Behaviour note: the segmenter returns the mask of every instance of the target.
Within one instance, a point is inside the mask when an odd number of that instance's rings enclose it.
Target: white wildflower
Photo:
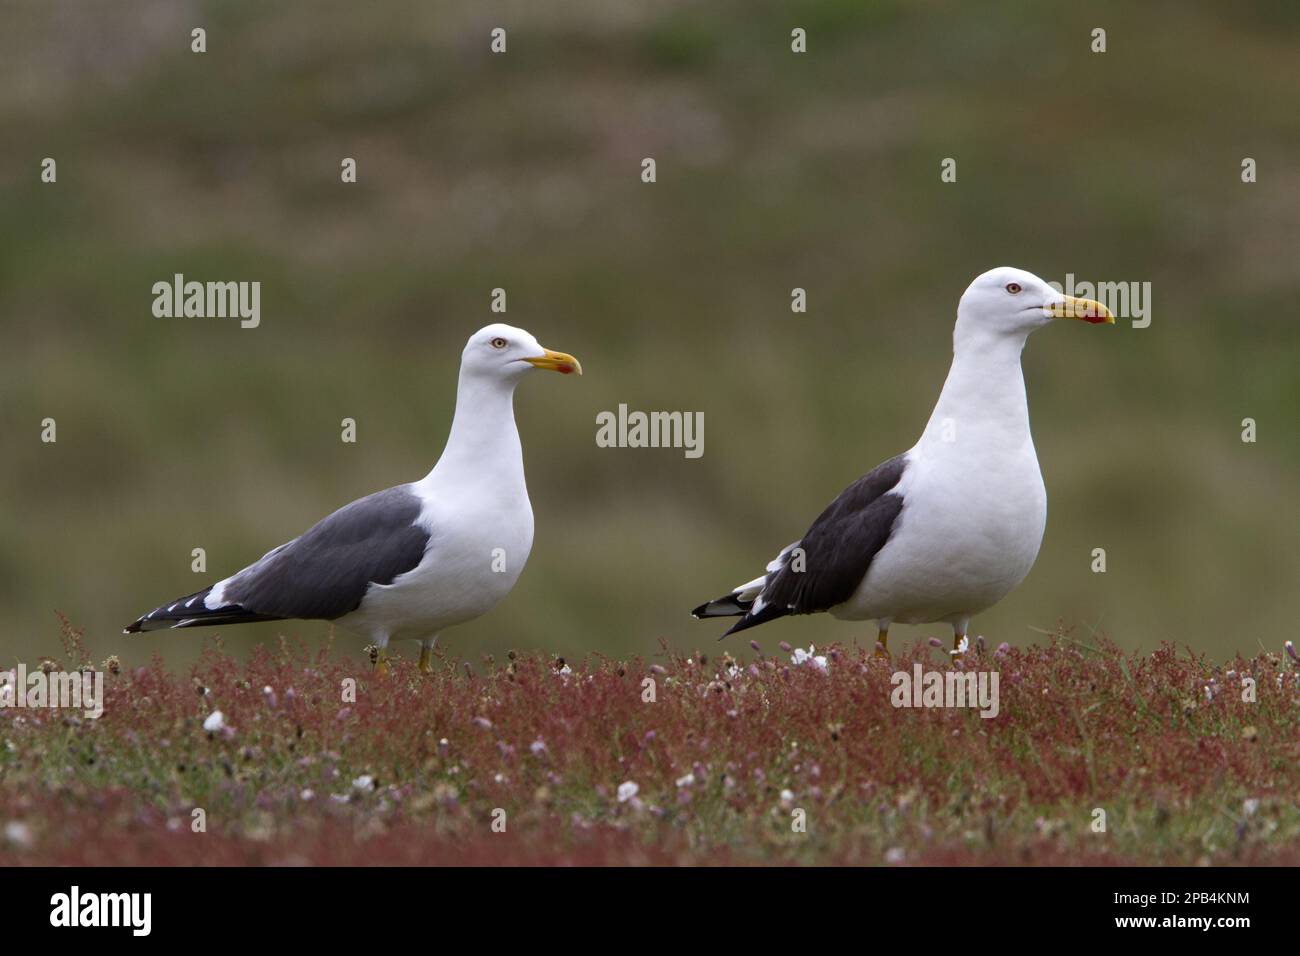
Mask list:
[[[619,785],[617,792],[617,800],[622,803],[634,799],[639,791],[639,786],[634,782],[628,781]]]
[[[215,710],[206,718],[203,724],[203,729],[210,733],[216,733],[224,729],[225,725],[224,716],[220,710]]]
[[[795,648],[790,661],[797,666],[802,665],[806,663],[823,672],[828,671],[828,664],[826,656],[819,656],[815,654],[815,646],[811,644],[809,648],[806,652],[801,648]]]
[[[34,841],[32,831],[28,825],[20,821],[11,821],[5,824],[4,833],[7,841],[21,847],[30,847]]]

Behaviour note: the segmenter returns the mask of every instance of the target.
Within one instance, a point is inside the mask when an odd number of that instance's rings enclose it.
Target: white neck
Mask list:
[[[517,381],[471,375],[462,370],[459,378],[455,411],[449,437],[441,457],[423,482],[430,483],[459,480],[462,476],[477,483],[485,480],[523,483],[522,451],[513,413],[513,395]]]
[[[991,334],[966,328],[959,319],[954,334],[954,358],[945,384],[918,446],[932,447],[937,444],[972,446],[963,441],[963,432],[976,428],[982,440],[997,439],[999,444],[1010,445],[1031,440],[1026,394],[1020,359],[1028,334]]]

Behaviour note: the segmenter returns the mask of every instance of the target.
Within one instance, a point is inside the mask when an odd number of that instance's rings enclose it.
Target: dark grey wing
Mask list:
[[[234,624],[290,618],[335,619],[357,609],[371,584],[389,584],[399,575],[416,567],[424,556],[431,535],[415,523],[421,511],[421,501],[408,484],[363,497],[328,516],[299,537],[275,549],[225,582],[219,607],[207,608],[206,601],[213,586],[150,611],[125,628],[126,633],[172,628]]]
[[[784,552],[776,568],[770,571],[760,594],[742,618],[726,634],[734,633],[782,616],[825,611],[849,599],[861,583],[875,557],[891,537],[903,505],[902,496],[894,491],[907,467],[906,455],[900,455],[883,463],[848,487],[821,513],[795,547]]]
[[[223,605],[234,604],[253,615],[288,618],[335,619],[357,609],[371,584],[389,584],[400,575],[415,568],[424,556],[431,535],[416,523],[422,503],[409,486],[397,486],[360,499],[331,514],[296,539],[271,552],[258,562],[231,578],[222,592]]]

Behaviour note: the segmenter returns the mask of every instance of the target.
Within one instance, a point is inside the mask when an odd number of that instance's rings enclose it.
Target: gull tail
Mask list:
[[[778,618],[786,616],[790,613],[788,609],[760,602],[756,609],[754,597],[747,598],[745,588],[700,605],[691,612],[696,619],[705,619],[715,617],[741,617],[719,639]]]
[[[699,606],[690,613],[697,619],[731,616],[742,616],[748,613],[749,609],[752,605],[752,601],[742,601],[737,594],[733,592]]]
[[[125,627],[123,632],[128,634],[162,629],[231,624],[284,619],[278,616],[259,614],[249,611],[237,604],[228,604],[211,609],[203,602],[213,588],[210,586],[192,594],[177,599],[169,604],[156,608]]]
[[[737,587],[724,596],[700,605],[691,612],[696,619],[726,616],[741,617],[738,621],[718,639],[793,613],[790,607],[772,604],[767,601],[764,595],[769,576],[781,570],[792,552],[802,541],[796,541],[783,549],[777,557],[767,564],[765,574]]]

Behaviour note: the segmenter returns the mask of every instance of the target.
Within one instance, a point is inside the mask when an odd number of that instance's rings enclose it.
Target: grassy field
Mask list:
[[[174,676],[160,662],[126,669],[109,660],[104,715],[92,720],[62,712],[0,708],[1,863],[176,864],[672,863],[931,864],[1300,864],[1300,673],[1291,647],[1217,663],[1167,644],[1153,653],[1126,653],[1101,637],[1078,640],[1062,633],[1040,647],[977,647],[959,664],[925,641],[889,662],[850,646],[817,649],[826,664],[796,663],[789,648],[747,646],[687,655],[666,650],[650,659],[568,661],[534,652],[468,661],[442,657],[431,676],[400,660],[388,676],[373,675],[358,656],[307,650],[288,640],[240,661],[212,641],[191,673]],[[998,671],[1001,709],[991,720],[964,709],[895,709],[891,673],[925,669]],[[77,633],[68,628],[60,668],[91,663]],[[1256,681],[1257,700],[1243,701],[1243,679]],[[1097,809],[1105,810],[1105,832],[1094,830]]]

